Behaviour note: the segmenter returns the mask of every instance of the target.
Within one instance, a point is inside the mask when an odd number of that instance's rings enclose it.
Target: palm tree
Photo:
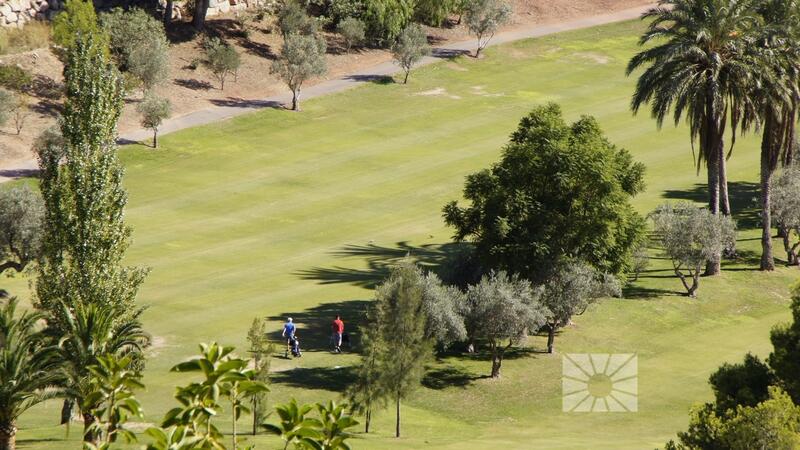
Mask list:
[[[14,450],[17,430],[16,422],[20,415],[31,407],[54,396],[58,391],[52,388],[59,380],[57,368],[56,348],[49,344],[39,325],[44,316],[38,313],[25,312],[16,316],[17,299],[11,299],[0,310],[0,450]]]
[[[797,84],[800,67],[800,2],[796,0],[769,0],[760,4],[758,10],[764,19],[765,26],[755,45],[751,46],[761,69],[756,73],[757,82],[753,83],[749,95],[755,108],[752,114],[762,127],[760,182],[761,186],[762,232],[762,254],[760,264],[761,270],[772,271],[775,267],[772,246],[772,226],[770,181],[781,160],[787,165],[791,160],[794,143],[794,132],[800,98],[800,89]]]
[[[98,436],[92,429],[98,419],[93,412],[97,407],[91,394],[94,389],[92,382],[93,377],[90,368],[97,365],[100,357],[130,355],[135,361],[149,344],[150,336],[142,330],[140,323],[136,317],[119,321],[119,317],[125,317],[112,306],[91,304],[87,305],[78,304],[73,309],[63,306],[63,314],[66,318],[63,333],[58,344],[63,373],[65,378],[65,394],[68,402],[77,404],[84,421],[84,441],[95,444]]]
[[[743,56],[747,37],[760,21],[748,0],[661,0],[658,6],[649,10],[641,17],[653,20],[640,39],[640,45],[664,41],[635,55],[627,67],[627,76],[642,67],[648,66],[639,77],[631,105],[635,114],[643,104],[650,104],[652,114],[660,127],[671,110],[676,125],[685,117],[689,126],[692,145],[698,141],[697,168],[704,163],[707,168],[710,210],[714,213],[730,214],[727,190],[726,157],[724,138],[729,116],[737,116],[736,105],[731,99],[745,97],[740,91],[746,86],[751,72],[746,65],[749,60]],[[709,264],[707,274],[719,274],[720,262],[718,257],[716,262]]]

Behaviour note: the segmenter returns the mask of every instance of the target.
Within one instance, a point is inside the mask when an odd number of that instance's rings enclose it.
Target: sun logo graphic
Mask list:
[[[562,359],[562,407],[564,412],[636,412],[638,408],[638,362],[636,354],[565,354]]]

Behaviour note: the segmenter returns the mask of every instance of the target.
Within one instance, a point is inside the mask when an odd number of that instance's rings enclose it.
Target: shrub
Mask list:
[[[304,7],[299,4],[297,0],[288,0],[281,9],[278,14],[278,25],[284,38],[293,33],[298,33],[307,35],[316,33],[317,29],[317,24],[315,20],[308,15]]]
[[[380,45],[387,45],[395,41],[402,31],[411,21],[414,10],[414,0],[371,0],[367,6],[363,18],[367,28],[367,37],[372,41]]]
[[[366,6],[364,0],[331,0],[328,10],[328,14],[338,23],[347,18],[361,18],[365,12]]]
[[[68,49],[73,45],[78,35],[86,36],[90,35],[94,37],[96,41],[107,42],[107,37],[99,25],[96,13],[92,2],[88,0],[67,0],[63,10],[57,15],[53,21],[53,42],[63,49]],[[62,51],[58,54],[63,57],[65,53]]]
[[[435,26],[441,26],[445,19],[456,10],[457,4],[457,0],[417,0],[415,7],[415,16],[417,20],[428,25]]]
[[[205,44],[206,59],[204,63],[211,71],[215,77],[221,84],[221,90],[224,90],[225,81],[228,75],[236,73],[241,64],[240,56],[234,47],[222,41],[218,38],[211,38]]]
[[[150,89],[168,77],[169,65],[169,45],[162,23],[143,10],[136,8],[126,12],[118,7],[110,12],[101,15],[101,24],[109,36],[109,48],[120,69],[128,72],[140,80],[143,88]]]
[[[360,45],[365,40],[366,25],[360,20],[352,17],[348,17],[340,22],[337,27],[337,32],[343,37],[348,51],[355,45]]]
[[[16,96],[11,92],[4,89],[0,89],[0,126],[5,125],[8,121],[12,114],[13,106],[16,101]]]
[[[19,66],[11,65],[0,65],[0,86],[13,91],[22,91],[28,88],[33,81],[33,77],[29,72]]]

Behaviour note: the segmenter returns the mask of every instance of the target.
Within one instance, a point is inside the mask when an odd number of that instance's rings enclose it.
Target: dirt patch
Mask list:
[[[207,33],[224,39],[236,47],[243,57],[237,80],[227,80],[224,92],[207,70],[196,63],[202,54],[199,37],[191,37],[189,23],[175,24],[175,30],[170,33],[174,44],[170,47],[171,79],[157,90],[172,102],[173,118],[214,106],[244,105],[271,95],[288,91],[281,82],[269,72],[270,65],[279,53],[282,40],[279,34],[274,32],[274,24],[264,22],[251,31],[246,37],[235,21],[232,14],[210,18],[207,27]],[[32,72],[40,82],[38,91],[29,93],[32,111],[19,135],[14,134],[11,123],[4,127],[0,136],[0,167],[16,167],[20,161],[30,160],[33,156],[30,150],[31,143],[44,129],[56,123],[62,100],[58,94],[63,66],[47,48],[22,54],[1,56],[2,63],[18,64]],[[642,5],[654,4],[653,0],[513,0],[515,13],[512,22],[504,31],[529,27],[536,24],[556,23],[599,14],[606,14]],[[377,49],[360,49],[345,53],[339,37],[332,33],[324,33],[329,47],[328,62],[329,72],[325,79],[332,79],[391,60],[390,52]],[[458,25],[454,16],[444,28],[427,28],[431,42],[438,44],[468,39],[469,35],[463,24]],[[142,95],[139,91],[130,93],[119,123],[119,132],[126,133],[140,128],[139,119],[135,109]],[[468,70],[451,61],[446,66],[453,70]],[[520,53],[520,58],[533,56]]]
[[[453,99],[461,99],[461,97],[456,95],[450,95],[445,88],[439,87],[431,90],[419,92],[412,95],[419,96],[436,96],[445,97]]]
[[[604,65],[610,62],[611,58],[605,55],[594,53],[575,53],[574,56],[578,58],[590,61],[595,63]]]
[[[486,97],[501,97],[505,95],[506,94],[500,93],[490,93],[486,91],[484,86],[473,86],[471,89],[471,94]]]

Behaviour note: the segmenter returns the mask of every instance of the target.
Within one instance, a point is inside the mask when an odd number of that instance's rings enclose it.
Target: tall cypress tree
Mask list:
[[[130,242],[131,229],[124,224],[124,210],[128,197],[122,185],[123,169],[116,155],[116,128],[123,104],[123,90],[120,76],[106,55],[103,42],[99,42],[92,36],[79,36],[69,51],[64,71],[66,100],[60,126],[64,141],[59,145],[42,146],[39,151],[39,162],[41,173],[41,189],[45,204],[45,228],[36,289],[38,307],[49,313],[51,325],[57,330],[64,330],[65,315],[77,305],[95,305],[109,307],[121,322],[136,315],[135,296],[146,274],[145,269],[123,266],[122,260]]]

